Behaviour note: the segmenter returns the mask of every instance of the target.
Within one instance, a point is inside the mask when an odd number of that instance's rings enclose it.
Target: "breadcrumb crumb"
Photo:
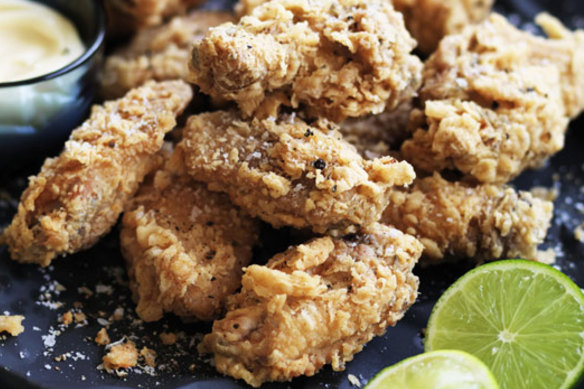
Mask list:
[[[12,316],[4,315],[0,315],[0,332],[6,332],[13,336],[17,336],[23,332],[24,332],[24,328],[21,323],[26,317],[19,315],[10,315]]]
[[[108,353],[102,359],[104,368],[108,373],[112,373],[118,369],[136,367],[138,359],[138,352],[134,343],[128,340],[127,342],[113,346]]]
[[[101,345],[106,345],[110,343],[110,339],[106,329],[104,328],[102,328],[97,334],[97,335],[94,341],[95,341],[96,344]]]
[[[159,336],[161,340],[164,345],[172,345],[176,343],[177,339],[177,335],[174,333],[161,333]]]

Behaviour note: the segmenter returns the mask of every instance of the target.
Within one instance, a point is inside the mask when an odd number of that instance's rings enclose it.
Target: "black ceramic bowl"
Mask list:
[[[14,82],[0,83],[0,97],[11,104],[0,104],[0,167],[19,162],[39,154],[58,150],[70,133],[85,117],[95,97],[97,73],[103,57],[104,39],[106,27],[106,17],[101,0],[38,0],[42,3],[58,11],[72,21],[79,33],[86,50],[77,60],[58,70],[35,78]],[[50,109],[44,107],[48,100],[51,105]],[[25,114],[29,109],[33,114]]]

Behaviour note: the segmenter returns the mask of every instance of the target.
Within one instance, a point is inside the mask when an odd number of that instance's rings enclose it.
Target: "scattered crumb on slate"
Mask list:
[[[97,334],[97,335],[94,341],[95,341],[96,344],[104,346],[109,344],[110,343],[110,339],[106,329],[104,328],[102,328]]]
[[[24,332],[24,327],[22,326],[22,322],[26,317],[19,315],[0,315],[0,332],[6,332],[13,336],[17,336],[23,332]]]
[[[358,388],[361,388],[361,384],[360,380],[356,376],[352,374],[348,374],[347,379],[348,377],[349,382],[354,386]]]
[[[156,360],[157,354],[154,350],[150,349],[147,347],[143,347],[140,352],[140,356],[144,358],[144,363],[148,366],[152,367],[156,367]]]
[[[172,333],[161,333],[159,336],[161,340],[164,345],[171,345],[175,344],[178,338],[176,334],[171,332]]]
[[[109,374],[117,374],[118,376],[122,376],[124,372],[120,372],[119,369],[128,369],[136,366],[138,362],[138,352],[133,341],[128,340],[124,343],[114,345],[103,358],[103,367]]]

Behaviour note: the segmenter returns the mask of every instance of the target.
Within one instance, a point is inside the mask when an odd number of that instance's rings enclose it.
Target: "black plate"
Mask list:
[[[47,270],[11,263],[4,247],[0,249],[0,312],[7,311],[13,314],[24,314],[26,331],[20,337],[0,339],[0,367],[0,388],[126,387],[175,388],[246,387],[243,383],[219,376],[208,363],[197,356],[196,345],[201,333],[208,331],[210,324],[184,323],[174,317],[168,317],[157,323],[137,324],[125,279],[116,230],[92,249],[57,261]],[[421,331],[425,328],[430,311],[440,294],[456,279],[471,268],[471,264],[459,264],[415,269],[421,280],[420,297],[401,322],[384,335],[373,340],[347,366],[346,371],[336,373],[327,367],[314,377],[295,379],[291,385],[299,388],[330,387],[351,388],[348,374],[353,374],[364,383],[382,368],[423,351]],[[574,237],[574,229],[584,221],[584,156],[582,150],[584,138],[584,118],[572,123],[564,150],[552,159],[544,169],[524,173],[514,184],[519,188],[527,189],[536,185],[558,188],[560,194],[555,203],[555,217],[545,247],[553,247],[558,254],[557,266],[580,285],[584,287],[584,261],[579,257],[583,247]],[[118,306],[124,306],[126,314],[123,320],[112,323],[109,333],[113,341],[128,336],[134,336],[139,347],[145,345],[159,351],[158,363],[166,366],[153,376],[135,371],[122,379],[111,376],[96,369],[104,350],[91,340],[101,327],[97,319],[101,310],[108,318]],[[543,8],[563,18],[572,27],[583,22],[584,6],[579,0],[530,2],[510,0],[497,5],[498,11],[527,18]],[[0,226],[8,223],[15,209],[17,197],[26,185],[25,177],[39,170],[40,160],[27,166],[14,167],[0,172]],[[88,325],[80,328],[68,327],[58,336],[55,346],[49,349],[44,347],[43,340],[57,328],[58,315],[71,308],[75,301],[83,302],[83,311],[88,317]],[[258,250],[258,257],[265,258],[288,244],[291,238],[286,230],[275,232],[266,227],[264,233],[268,244]],[[184,331],[185,337],[172,347],[161,344],[158,334],[166,331]],[[100,293],[84,298],[77,288],[86,287],[95,292],[99,285],[111,286],[111,294]],[[39,302],[39,296],[48,290],[52,301],[63,302],[64,308],[50,309],[50,302]],[[69,352],[75,357],[56,363],[53,357]],[[53,289],[56,281],[67,289],[58,295]],[[286,388],[291,384],[268,384],[265,388]]]

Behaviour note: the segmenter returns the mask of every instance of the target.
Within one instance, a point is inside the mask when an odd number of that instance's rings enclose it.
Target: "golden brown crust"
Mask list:
[[[192,317],[202,320],[212,320],[222,313],[226,298],[241,286],[242,267],[247,265],[251,259],[253,245],[257,242],[259,230],[258,223],[231,204],[227,195],[207,191],[205,185],[195,181],[181,172],[169,166],[154,173],[142,186],[123,217],[120,243],[128,267],[131,288],[137,303],[137,313],[145,321],[159,320],[165,312],[171,312],[179,316]]]
[[[214,323],[212,333],[205,336],[199,348],[200,352],[214,354],[215,366],[219,372],[241,379],[256,387],[267,381],[288,381],[299,375],[312,376],[327,363],[335,370],[342,370],[347,362],[374,336],[383,334],[388,326],[395,324],[416,299],[418,280],[412,273],[412,269],[421,253],[422,245],[415,239],[391,227],[375,224],[363,229],[360,233],[345,239],[317,238],[305,244],[293,247],[271,259],[266,266],[251,265],[244,273],[242,291],[230,299],[229,310],[225,318]]]
[[[492,260],[508,258],[521,258],[538,260],[537,246],[544,241],[553,213],[553,203],[536,198],[527,192],[518,192],[509,187],[486,184],[480,185],[473,185],[461,182],[450,182],[435,174],[434,176],[416,180],[409,190],[393,191],[390,204],[380,220],[418,238],[424,245],[424,257],[431,262],[439,262],[445,259],[457,259]]]
[[[403,14],[407,28],[417,42],[419,51],[425,54],[431,54],[437,47],[441,39],[445,36],[461,32],[467,25],[477,23],[485,19],[491,10],[495,0],[392,0],[395,8]]]
[[[106,99],[116,98],[123,95],[129,90],[139,86],[150,80],[160,81],[186,78],[188,74],[188,64],[192,43],[202,38],[209,28],[235,19],[230,12],[198,11],[193,11],[186,16],[175,17],[162,26],[154,27],[138,32],[129,44],[119,49],[107,58],[102,78],[101,93]]]
[[[494,0],[406,0],[391,0],[395,9],[403,14],[407,29],[417,42],[417,49],[424,54],[431,54],[436,48],[439,42],[444,36],[460,32],[466,25],[477,23],[486,18],[492,7]],[[239,0],[235,7],[236,13],[241,17],[248,15],[257,7],[268,0]]]
[[[419,94],[423,108],[414,112],[411,117],[412,139],[405,142],[401,150],[405,159],[422,171],[458,170],[465,175],[486,183],[505,183],[527,168],[538,167],[550,156],[563,148],[568,117],[562,96],[562,73],[552,57],[545,61],[531,59],[537,45],[554,43],[518,30],[499,15],[491,15],[485,23],[467,28],[462,34],[446,37],[424,67],[424,85]]]
[[[11,224],[3,233],[4,242],[8,245],[12,259],[20,262],[37,263],[46,267],[57,255],[70,254],[91,246],[113,226],[126,203],[133,195],[146,174],[158,165],[160,159],[155,155],[162,146],[164,135],[176,125],[176,116],[184,110],[192,96],[191,88],[181,81],[149,83],[128,93],[124,98],[93,107],[91,115],[82,125],[73,131],[60,156],[46,160],[39,174],[30,178],[28,187],[22,195],[18,210]]]
[[[250,15],[243,18],[236,25],[228,23],[210,30],[206,37],[194,45],[191,64],[192,81],[205,93],[237,102],[245,117],[276,115],[278,106],[283,105],[302,108],[312,117],[324,116],[334,121],[341,121],[346,117],[356,117],[371,113],[380,113],[387,107],[391,109],[414,95],[419,85],[421,68],[420,59],[410,54],[415,44],[405,28],[402,17],[386,0],[274,0],[258,6]]]
[[[388,157],[372,160],[364,160],[349,143],[343,140],[335,125],[323,119],[309,125],[294,115],[277,119],[244,121],[234,112],[219,111],[190,117],[184,130],[183,139],[178,148],[183,150],[187,171],[196,179],[208,183],[211,190],[227,192],[235,204],[276,227],[291,226],[298,228],[311,228],[318,233],[333,229],[342,229],[355,225],[368,225],[378,220],[388,201],[390,189],[395,185],[405,185],[411,183],[415,175],[410,165]]]
[[[541,13],[536,18],[536,22],[545,32],[549,36],[549,40],[537,37],[531,37],[531,60],[535,63],[545,64],[551,62],[558,67],[560,72],[563,100],[567,114],[572,119],[579,115],[584,109],[584,30],[570,31],[557,19],[546,13]]]

